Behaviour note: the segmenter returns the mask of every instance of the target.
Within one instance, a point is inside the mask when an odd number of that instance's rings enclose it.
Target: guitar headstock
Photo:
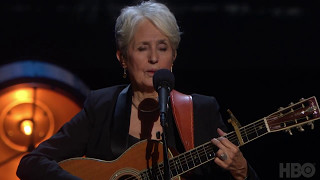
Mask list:
[[[288,107],[282,108],[281,106],[277,112],[273,113],[266,117],[265,118],[267,124],[269,128],[270,132],[284,130],[288,132],[292,135],[291,129],[295,127],[296,128],[300,131],[304,131],[304,130],[302,126],[306,124],[311,126],[311,129],[315,128],[314,127],[313,121],[318,120],[320,117],[320,112],[316,97],[315,98],[314,96],[307,99],[302,99],[297,103],[291,103]]]

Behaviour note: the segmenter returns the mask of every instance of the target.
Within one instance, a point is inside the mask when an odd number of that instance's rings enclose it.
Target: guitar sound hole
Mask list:
[[[121,176],[118,180],[137,180],[139,179],[134,176],[130,175],[125,175]]]

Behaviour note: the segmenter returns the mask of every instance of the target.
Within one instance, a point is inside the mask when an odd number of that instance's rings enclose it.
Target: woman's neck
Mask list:
[[[132,101],[135,102],[137,104],[138,104],[145,99],[149,98],[157,100],[158,96],[158,93],[156,91],[150,92],[143,92],[139,91],[135,91],[133,92]]]

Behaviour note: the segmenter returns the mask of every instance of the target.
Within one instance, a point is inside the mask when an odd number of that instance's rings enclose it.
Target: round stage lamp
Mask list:
[[[56,65],[44,62],[28,60],[29,61],[20,61],[0,66],[0,179],[13,180],[18,179],[15,174],[19,162],[22,156],[34,149],[37,145],[51,136],[66,122],[70,120],[73,116],[81,110],[83,101],[90,89],[78,78],[73,74],[66,70]]]

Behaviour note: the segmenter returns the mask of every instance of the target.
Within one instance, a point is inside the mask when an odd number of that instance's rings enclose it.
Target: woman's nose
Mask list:
[[[156,50],[151,50],[150,52],[149,61],[150,63],[154,63],[158,62],[159,59],[158,54]]]

